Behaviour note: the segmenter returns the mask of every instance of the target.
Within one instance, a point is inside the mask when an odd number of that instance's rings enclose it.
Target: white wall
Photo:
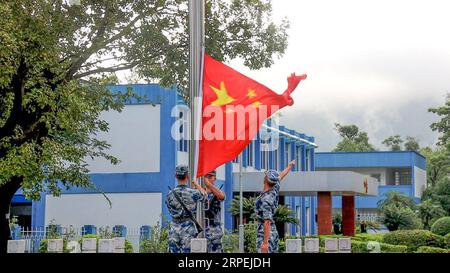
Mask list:
[[[417,167],[414,167],[414,187],[415,197],[421,198],[422,196],[422,194],[426,186],[427,177],[426,175],[426,171],[421,169]]]
[[[109,123],[109,132],[99,134],[97,139],[106,140],[111,146],[109,153],[118,158],[121,162],[117,165],[113,165],[106,160],[101,158],[96,158],[95,160],[87,159],[91,173],[122,173],[145,172],[159,172],[160,168],[160,105],[147,105],[126,105],[120,114],[115,111],[111,111],[102,113],[101,118]]]
[[[386,185],[386,181],[387,169],[385,168],[316,168],[317,171],[351,171],[359,173],[365,175],[376,174],[380,174],[380,180],[379,185],[383,186]]]
[[[160,219],[162,211],[162,193],[108,193],[107,195],[113,204],[111,209],[109,204],[102,194],[64,194],[59,197],[55,197],[48,195],[46,196],[45,217],[45,225],[48,225],[54,218],[54,223],[63,226],[73,225],[75,227],[80,227],[84,225],[91,224],[97,226],[97,228],[102,227],[118,225],[124,225],[130,228],[137,228],[143,225],[155,225]]]

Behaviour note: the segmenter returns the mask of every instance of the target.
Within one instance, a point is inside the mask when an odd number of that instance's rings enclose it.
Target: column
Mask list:
[[[331,192],[318,192],[317,195],[318,203],[317,207],[318,217],[318,235],[328,235],[332,234],[332,203]]]

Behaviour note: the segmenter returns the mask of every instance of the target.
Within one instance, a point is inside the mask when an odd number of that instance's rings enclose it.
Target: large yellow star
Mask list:
[[[211,89],[216,93],[217,97],[217,99],[211,103],[211,105],[216,106],[222,106],[230,103],[234,101],[235,99],[230,96],[229,95],[227,90],[223,81],[220,84],[220,89],[215,88],[217,87],[210,86]]]
[[[248,89],[247,97],[252,98],[256,96],[257,96],[256,91],[253,89]]]

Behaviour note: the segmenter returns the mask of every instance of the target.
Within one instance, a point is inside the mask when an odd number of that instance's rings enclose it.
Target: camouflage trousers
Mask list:
[[[279,237],[278,232],[274,223],[271,223],[270,233],[268,243],[268,253],[277,253],[278,251],[278,245]],[[257,247],[258,253],[261,253],[261,247],[263,243],[264,237],[264,224],[262,223],[258,223],[257,228]]]
[[[198,234],[197,229],[193,221],[188,220],[183,222],[178,223],[173,221],[169,231],[169,235],[168,239],[169,249],[170,253],[190,253],[191,249],[191,239],[196,237]]]
[[[205,230],[205,238],[207,239],[208,249],[207,253],[221,253],[223,252],[221,240],[223,236],[223,232],[221,224],[216,224],[208,226]]]

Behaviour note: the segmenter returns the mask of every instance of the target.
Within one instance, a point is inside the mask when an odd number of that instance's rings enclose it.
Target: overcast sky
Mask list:
[[[291,22],[288,50],[285,55],[270,68],[257,71],[252,71],[243,66],[241,60],[235,60],[228,64],[236,69],[278,92],[282,92],[286,87],[286,78],[291,72],[308,73],[308,78],[300,84],[294,95],[295,104],[291,107],[283,110],[282,124],[315,137],[320,151],[328,151],[335,147],[340,138],[333,129],[335,122],[346,124],[355,124],[368,133],[372,143],[379,149],[386,149],[381,144],[382,139],[394,134],[407,135],[419,138],[422,145],[431,145],[436,142],[437,134],[431,131],[429,125],[438,118],[435,115],[427,112],[428,108],[443,105],[445,101],[445,94],[450,91],[450,37],[449,33],[450,21],[450,1],[429,0],[425,1],[381,0],[374,1],[356,0],[327,1],[323,0],[273,0],[274,19],[278,20],[285,15]]]

